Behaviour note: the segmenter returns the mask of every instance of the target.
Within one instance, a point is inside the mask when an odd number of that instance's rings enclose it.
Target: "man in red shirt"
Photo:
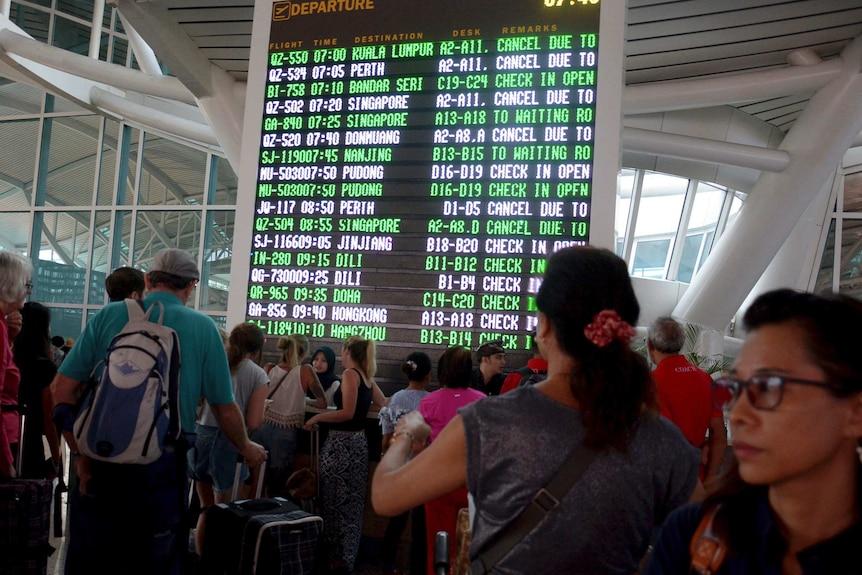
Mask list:
[[[529,334],[531,342],[531,350],[534,356],[528,360],[527,365],[509,374],[506,378],[500,392],[501,395],[520,386],[522,381],[528,381],[524,384],[533,384],[541,382],[546,378],[548,367],[548,362],[543,357],[535,341],[535,330]]]
[[[681,324],[669,316],[661,316],[650,325],[647,345],[650,358],[656,366],[652,374],[656,383],[662,415],[668,418],[680,428],[684,435],[693,446],[706,449],[706,461],[700,477],[706,482],[717,476],[723,461],[727,445],[726,429],[721,411],[713,408],[710,387],[712,380],[711,376],[688,361],[680,352],[685,342],[685,332]]]

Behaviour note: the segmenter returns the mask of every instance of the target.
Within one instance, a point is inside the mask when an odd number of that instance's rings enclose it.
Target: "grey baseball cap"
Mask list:
[[[166,273],[182,278],[200,280],[200,273],[196,263],[190,254],[183,250],[176,248],[170,248],[160,251],[154,258],[151,270]]]

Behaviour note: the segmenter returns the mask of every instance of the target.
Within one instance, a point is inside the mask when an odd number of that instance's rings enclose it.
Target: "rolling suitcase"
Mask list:
[[[0,573],[9,575],[30,574],[45,575],[47,571],[47,558],[54,550],[49,543],[49,534],[53,486],[51,481],[44,479],[0,479]],[[23,447],[23,429],[24,421],[23,410],[15,405],[4,405],[3,410],[18,410],[21,415],[21,440],[19,444],[18,460],[20,463]]]
[[[314,568],[319,539],[323,528],[323,518],[304,511],[288,500],[277,497],[245,500],[211,506],[206,512],[206,531],[200,564],[200,572],[209,575],[302,575],[310,574]],[[262,490],[265,469],[261,469],[256,491],[258,498]],[[238,463],[234,491],[238,489],[241,463]]]

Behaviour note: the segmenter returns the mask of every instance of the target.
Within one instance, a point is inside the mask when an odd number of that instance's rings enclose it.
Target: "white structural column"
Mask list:
[[[170,71],[195,95],[199,107],[209,123],[231,165],[239,172],[244,102],[241,97],[245,87],[237,88],[237,82],[225,71],[212,64],[182,29],[172,20],[165,7],[153,2],[138,3],[134,0],[116,0],[116,6],[127,20],[167,65]]]
[[[816,93],[779,147],[791,155],[791,163],[782,173],[764,173],[753,188],[734,225],[727,230],[709,258],[675,308],[673,314],[688,321],[723,330],[781,248],[806,210],[862,128],[862,38],[857,38],[842,51],[841,73]]]

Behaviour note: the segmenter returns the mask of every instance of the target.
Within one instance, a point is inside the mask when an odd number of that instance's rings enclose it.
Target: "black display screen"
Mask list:
[[[259,145],[246,318],[259,324],[270,337],[302,332],[316,343],[339,344],[353,333],[376,340],[383,355],[400,358],[413,349],[458,345],[474,348],[485,341],[502,340],[506,349],[529,349],[528,333],[535,325],[535,298],[547,256],[557,248],[590,242],[600,5],[594,0],[323,0],[273,3]]]

